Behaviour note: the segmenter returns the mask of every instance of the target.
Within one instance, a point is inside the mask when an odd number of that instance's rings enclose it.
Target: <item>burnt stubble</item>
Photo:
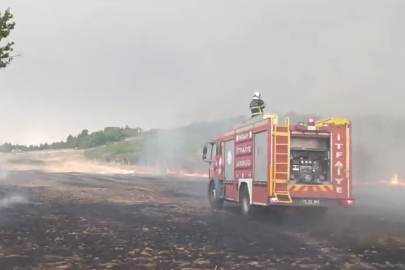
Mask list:
[[[256,211],[250,221],[238,215],[238,205],[227,204],[223,210],[213,211],[208,206],[206,195],[206,179],[184,179],[169,177],[143,177],[131,175],[105,175],[70,173],[47,173],[38,171],[10,172],[3,184],[0,194],[0,207],[0,269],[207,269],[346,269],[404,269],[405,253],[405,229],[401,220],[396,220],[382,214],[381,210],[369,209],[366,204],[359,203],[358,208],[349,210],[339,209],[329,212],[324,220],[314,221],[304,215],[294,215],[292,211],[282,213],[273,209]]]

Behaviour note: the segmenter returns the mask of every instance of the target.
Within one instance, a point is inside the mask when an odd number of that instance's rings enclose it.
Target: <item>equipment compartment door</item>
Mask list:
[[[225,142],[224,153],[223,153],[225,161],[224,164],[224,178],[225,194],[225,198],[229,200],[233,200],[236,195],[236,190],[237,186],[234,181],[235,181],[234,172],[234,140],[230,140]]]
[[[254,161],[253,186],[252,199],[253,203],[262,204],[267,204],[269,195],[267,182],[269,178],[269,167],[268,138],[268,131],[265,131],[254,134]]]

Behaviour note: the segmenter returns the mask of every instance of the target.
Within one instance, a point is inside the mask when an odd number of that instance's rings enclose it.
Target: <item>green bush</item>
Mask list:
[[[87,159],[94,159],[106,161],[110,162],[111,161],[123,161],[132,164],[137,163],[142,152],[142,147],[144,143],[143,139],[139,137],[139,139],[131,141],[122,141],[113,143],[109,143],[103,146],[91,149],[85,150],[84,155]]]

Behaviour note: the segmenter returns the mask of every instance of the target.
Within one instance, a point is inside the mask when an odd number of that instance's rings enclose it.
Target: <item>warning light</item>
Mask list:
[[[341,205],[344,207],[352,207],[354,204],[354,200],[352,199],[346,199],[341,201]]]
[[[310,126],[314,126],[315,124],[315,120],[313,118],[309,118],[308,121],[307,125]]]

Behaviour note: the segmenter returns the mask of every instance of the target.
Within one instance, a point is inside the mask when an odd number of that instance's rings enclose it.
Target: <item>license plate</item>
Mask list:
[[[306,205],[319,205],[321,204],[320,200],[308,199],[302,199],[301,202],[301,204]]]

